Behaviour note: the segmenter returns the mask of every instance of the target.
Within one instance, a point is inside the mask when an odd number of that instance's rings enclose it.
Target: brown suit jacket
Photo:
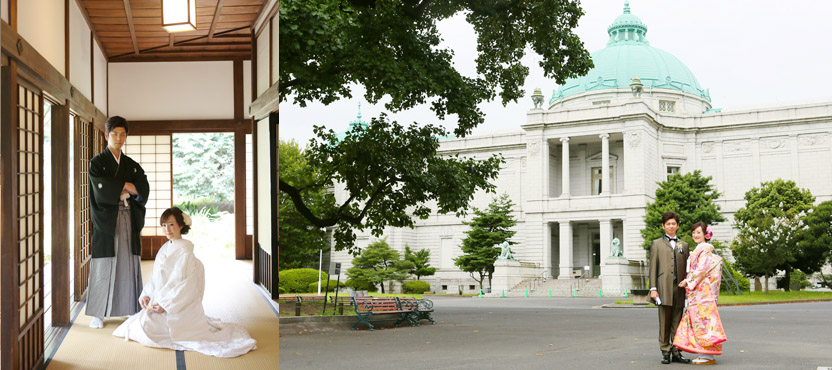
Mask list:
[[[686,278],[686,266],[687,260],[690,254],[689,248],[687,243],[680,240],[677,244],[677,252],[674,252],[669,241],[663,237],[652,242],[650,248],[650,269],[649,273],[650,283],[650,287],[656,287],[663,306],[672,306],[676,295],[685,295],[685,288],[679,288],[677,283]],[[675,285],[673,272],[674,262],[674,253],[676,260],[676,266],[678,281]]]

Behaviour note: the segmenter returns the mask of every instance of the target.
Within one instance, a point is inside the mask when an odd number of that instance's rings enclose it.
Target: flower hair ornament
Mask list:
[[[189,227],[192,226],[192,222],[191,218],[187,213],[183,212],[182,211],[182,216],[184,224]]]
[[[709,240],[710,239],[713,237],[713,232],[710,226],[707,226],[705,232],[705,238]]]

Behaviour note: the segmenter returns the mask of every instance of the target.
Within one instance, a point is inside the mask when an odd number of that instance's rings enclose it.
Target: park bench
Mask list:
[[[404,308],[408,308],[412,310],[411,317],[419,326],[421,320],[429,320],[434,326],[436,322],[432,319],[431,314],[434,310],[432,301],[425,299],[418,299],[411,297],[400,297],[396,299],[400,300],[400,307]]]
[[[399,300],[395,298],[381,297],[351,297],[354,307],[357,321],[352,326],[353,331],[358,324],[364,324],[368,326],[370,331],[374,330],[374,326],[369,321],[378,315],[394,315],[398,316],[395,326],[399,326],[400,322],[409,321],[413,327],[418,323],[413,320],[411,315],[413,310],[408,303],[404,307]]]

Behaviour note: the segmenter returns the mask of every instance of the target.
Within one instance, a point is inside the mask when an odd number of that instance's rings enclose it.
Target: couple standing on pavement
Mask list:
[[[708,242],[712,236],[710,228],[703,222],[694,223],[691,230],[693,238],[697,245],[693,252],[689,251],[688,244],[678,238],[679,216],[674,212],[665,212],[662,216],[662,227],[665,233],[664,237],[654,240],[650,247],[650,275],[651,289],[650,296],[658,306],[659,318],[659,340],[663,365],[671,362],[690,363],[701,365],[715,365],[714,355],[722,354],[722,344],[726,338],[716,306],[721,278],[722,258],[714,252],[714,247]],[[700,355],[693,361],[682,356],[679,349],[692,353]]]

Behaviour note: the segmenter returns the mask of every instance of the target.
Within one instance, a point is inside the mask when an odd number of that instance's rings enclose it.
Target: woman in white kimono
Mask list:
[[[191,224],[190,217],[174,206],[164,211],[160,219],[163,230],[169,241],[159,251],[155,260],[151,280],[144,288],[138,300],[142,310],[129,318],[113,332],[114,336],[123,337],[127,340],[131,339],[147,346],[180,350],[198,351],[204,354],[219,357],[236,357],[256,348],[256,342],[243,327],[233,323],[224,323],[216,319],[205,316],[202,303],[205,284],[203,264],[193,255],[194,245],[180,236],[189,232]]]

